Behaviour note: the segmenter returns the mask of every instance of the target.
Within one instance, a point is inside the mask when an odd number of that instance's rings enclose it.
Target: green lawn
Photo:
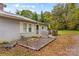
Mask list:
[[[79,31],[75,30],[59,30],[58,33],[60,35],[79,35]]]

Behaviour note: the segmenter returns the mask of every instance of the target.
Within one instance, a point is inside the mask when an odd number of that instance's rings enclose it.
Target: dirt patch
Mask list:
[[[20,55],[19,56],[21,55],[24,56],[22,55],[26,56],[24,55],[29,56],[27,55],[32,56],[58,56],[69,55],[69,54],[71,51],[68,47],[72,46],[70,45],[75,45],[76,42],[74,38],[72,37],[74,36],[58,36],[56,40],[50,43],[46,46],[38,51],[36,51],[23,47],[18,45],[15,47],[7,51],[6,49],[2,48],[0,48],[0,55],[7,55],[16,56]]]
[[[73,37],[76,41],[76,43],[75,44],[68,47],[69,51],[70,49],[70,53],[68,53],[68,55],[75,56],[79,56],[79,35],[74,36]]]

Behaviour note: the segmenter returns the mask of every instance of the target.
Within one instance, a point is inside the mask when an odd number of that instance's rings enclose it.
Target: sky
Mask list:
[[[40,14],[42,10],[43,12],[46,11],[51,11],[56,4],[54,3],[6,3],[6,7],[3,9],[8,12],[15,13],[18,9],[19,11],[22,10],[31,10],[33,12],[38,12],[36,13]]]

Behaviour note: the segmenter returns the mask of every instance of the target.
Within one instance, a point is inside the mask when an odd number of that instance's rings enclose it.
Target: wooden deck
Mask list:
[[[25,40],[18,41],[18,43],[20,46],[27,47],[34,50],[40,50],[43,47],[46,46],[48,43],[52,42],[53,40],[55,40],[56,37],[54,36],[52,38],[48,38],[46,37],[46,38],[40,38],[40,39],[38,39],[35,41],[34,42],[27,41],[27,39]],[[30,39],[29,40],[30,40]],[[26,41],[27,41],[27,42]]]

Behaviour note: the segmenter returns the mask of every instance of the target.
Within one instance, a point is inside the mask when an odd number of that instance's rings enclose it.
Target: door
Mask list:
[[[39,25],[36,25],[36,34],[39,34]]]

